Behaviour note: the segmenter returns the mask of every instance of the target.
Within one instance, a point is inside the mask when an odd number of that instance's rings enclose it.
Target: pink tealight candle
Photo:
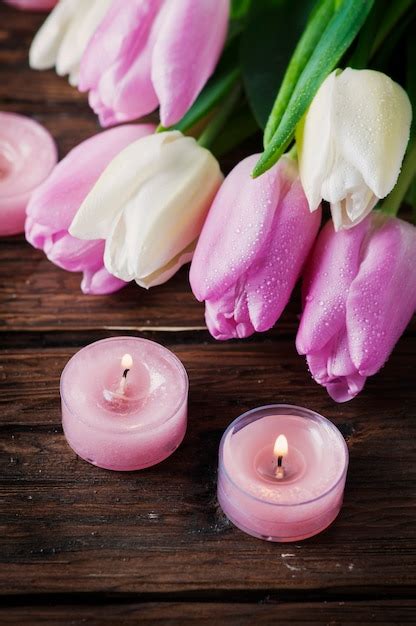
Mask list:
[[[45,128],[35,121],[25,116],[13,113],[0,112],[0,235],[12,235],[23,232],[26,215],[26,207],[32,193],[48,176],[56,164],[57,160],[57,150],[53,138]]]
[[[348,449],[340,432],[329,420],[314,412],[304,408],[288,405],[271,405],[252,410],[242,415],[232,422],[222,437],[219,456],[218,500],[226,516],[239,528],[249,534],[265,540],[281,542],[298,541],[313,536],[328,527],[338,515],[342,504],[348,461]]]
[[[62,372],[61,383],[62,417],[64,433],[71,448],[83,459],[102,468],[123,471],[142,469],[160,462],[173,453],[180,444],[185,434],[187,422],[188,377],[184,366],[174,354],[159,344],[142,338],[126,337],[115,337],[93,343],[80,350],[71,358]]]
[[[41,11],[47,11],[52,9],[56,4],[58,0],[3,0],[8,4],[22,10]]]

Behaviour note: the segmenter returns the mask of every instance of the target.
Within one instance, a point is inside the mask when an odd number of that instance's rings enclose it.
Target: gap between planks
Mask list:
[[[363,592],[340,588],[336,590],[314,589],[290,589],[272,590],[260,589],[252,590],[226,589],[198,590],[190,592],[149,592],[145,593],[129,592],[93,592],[21,593],[0,595],[2,608],[17,606],[40,606],[52,604],[56,606],[76,603],[86,605],[129,604],[133,602],[141,604],[183,602],[189,603],[254,604],[270,604],[295,602],[300,605],[311,603],[340,603],[347,602],[358,603],[379,601],[385,593],[389,601],[398,602],[407,600],[416,602],[414,587],[398,587],[394,589],[390,586],[377,586],[373,588],[370,587]]]

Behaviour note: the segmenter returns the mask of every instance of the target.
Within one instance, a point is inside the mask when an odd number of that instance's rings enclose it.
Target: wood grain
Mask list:
[[[42,252],[32,248],[21,237],[2,240],[0,248],[0,333],[14,331],[66,331],[129,330],[148,331],[155,330],[180,331],[205,330],[204,305],[196,300],[191,291],[188,278],[188,266],[184,268],[167,283],[155,289],[145,290],[132,283],[117,293],[106,296],[85,296],[80,290],[81,274],[67,272],[50,263]],[[291,302],[279,321],[274,333],[294,333],[297,326],[300,301],[297,296]]]
[[[306,624],[310,626],[326,624],[333,626],[340,625],[355,625],[359,619],[364,624],[370,623],[381,625],[414,624],[416,616],[416,603],[412,601],[381,601],[360,602],[294,603],[280,602],[276,604],[231,603],[227,604],[211,602],[204,603],[198,602],[189,603],[171,602],[128,603],[85,606],[68,604],[62,606],[36,607],[19,607],[0,611],[0,626],[20,626],[28,622],[33,626],[64,624],[80,626],[86,623],[90,626],[116,625],[121,626],[145,626],[159,624],[181,625],[190,623],[207,624],[227,624],[227,626],[268,626],[272,624]]]
[[[337,406],[307,375],[304,359],[298,356],[293,345],[301,302],[296,294],[275,329],[247,340],[216,344],[204,327],[203,306],[192,297],[185,268],[166,285],[147,292],[133,285],[109,297],[86,297],[79,292],[80,275],[68,273],[50,264],[43,254],[16,237],[0,241],[0,596],[0,625],[67,624],[268,624],[272,623],[339,624],[361,623],[396,624],[415,623],[416,544],[415,525],[416,469],[414,459],[416,388],[414,384],[415,323],[411,324],[386,366],[353,402]],[[242,411],[273,401],[307,405],[333,420],[346,437],[351,457],[343,510],[334,525],[319,536],[296,544],[271,544],[250,538],[233,527],[219,510],[215,497],[218,446],[223,429]],[[102,471],[78,459],[65,442],[60,421],[59,375],[68,358],[84,344],[115,334],[144,335],[165,344],[182,359],[191,377],[189,425],[184,443],[170,459],[148,470],[127,474]],[[85,98],[52,72],[32,72],[27,65],[28,46],[44,15],[15,11],[0,2],[0,108],[33,116],[54,134],[62,157],[74,146],[100,129]],[[242,157],[261,148],[257,138],[220,162],[225,173]]]
[[[406,362],[416,349],[416,338],[403,338],[391,360],[377,379],[371,380],[365,393],[353,403],[335,405],[305,375],[304,360],[296,355],[291,340],[263,342],[197,345],[167,344],[185,362],[191,383],[189,426],[185,442],[169,460],[151,469],[129,474],[106,472],[80,461],[66,445],[61,429],[58,384],[59,373],[75,349],[9,350],[3,354],[1,388],[2,472],[1,490],[5,507],[1,519],[0,551],[4,567],[2,579],[2,593],[92,592],[169,593],[258,590],[263,594],[307,590],[328,598],[348,592],[359,596],[381,591],[411,594],[415,573],[414,512],[416,469],[413,459],[416,426],[414,409],[416,393]],[[345,503],[338,521],[326,532],[310,540],[292,545],[269,544],[250,538],[231,526],[218,508],[215,497],[217,453],[220,436],[230,421],[245,409],[271,402],[300,403],[314,408],[331,418],[346,435],[351,457]],[[399,377],[406,392],[397,403],[397,381]]]

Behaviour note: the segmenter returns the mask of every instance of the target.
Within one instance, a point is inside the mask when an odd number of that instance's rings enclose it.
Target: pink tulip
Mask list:
[[[15,7],[21,10],[42,11],[48,11],[52,9],[56,4],[58,0],[4,0],[5,3]]]
[[[305,276],[303,289],[304,307],[296,342],[298,353],[307,355],[307,361],[313,377],[318,383],[326,387],[330,396],[339,403],[350,400],[362,390],[367,377],[376,373],[387,360],[394,346],[414,313],[416,306],[416,228],[398,218],[390,218],[378,212],[374,212],[353,229],[335,233],[332,222],[328,222],[319,236]]]
[[[193,291],[198,300],[206,302],[206,321],[210,332],[216,339],[243,338],[257,331],[265,331],[274,325],[287,303],[319,228],[320,212],[310,214],[307,201],[300,183],[296,163],[285,156],[272,168],[259,178],[251,179],[251,172],[259,155],[253,155],[240,162],[226,178],[214,201],[197,245],[190,272],[190,280]]]
[[[75,238],[68,233],[68,229],[77,211],[101,174],[112,159],[129,144],[153,132],[154,124],[123,126],[106,131],[88,139],[73,149],[55,168],[47,179],[33,194],[27,207],[26,238],[34,247],[42,249],[52,262],[66,270],[83,273],[81,288],[84,293],[101,294],[113,293],[127,284],[112,275],[104,268],[103,257],[105,242],[101,240],[85,241]]]
[[[142,0],[131,0],[124,2],[113,0],[111,7],[90,41],[81,61],[79,87],[80,91],[89,91],[90,104],[99,117],[101,124],[105,126],[134,119],[150,113],[160,104],[160,116],[163,126],[169,126],[177,122],[192,104],[214,70],[223,47],[227,31],[229,8],[229,0],[157,0],[150,2]]]

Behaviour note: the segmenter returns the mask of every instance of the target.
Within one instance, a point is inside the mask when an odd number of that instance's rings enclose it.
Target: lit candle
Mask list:
[[[26,215],[26,207],[32,193],[48,176],[57,162],[57,150],[51,135],[44,127],[30,118],[15,113],[0,112],[0,235],[11,235],[23,232]]]
[[[156,464],[168,457],[180,444],[185,434],[187,422],[188,377],[182,364],[172,352],[157,343],[140,338],[128,337],[115,337],[93,343],[80,350],[71,358],[62,372],[61,381],[62,416],[64,433],[71,448],[84,460],[103,468],[124,471],[141,469]]]
[[[329,420],[310,410],[290,405],[270,405],[249,411],[232,422],[223,435],[220,447],[218,483],[218,500],[225,514],[237,527],[253,536],[271,541],[285,542],[301,540],[319,533],[334,521],[341,508],[348,464],[348,450],[341,433]]]
[[[283,467],[283,458],[287,455],[288,451],[288,445],[286,437],[283,435],[279,435],[276,439],[273,451],[274,455],[277,459],[277,464],[275,472],[276,479],[283,479],[285,475],[285,471]]]

